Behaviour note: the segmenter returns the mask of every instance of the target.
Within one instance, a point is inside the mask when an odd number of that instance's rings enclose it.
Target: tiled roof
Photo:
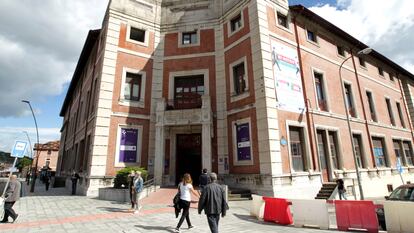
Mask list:
[[[52,142],[43,143],[45,144],[40,144],[39,149],[39,150],[43,151],[48,150],[57,151],[59,150],[60,142],[61,141],[50,141]],[[37,146],[37,142],[34,147],[34,150],[36,150]]]

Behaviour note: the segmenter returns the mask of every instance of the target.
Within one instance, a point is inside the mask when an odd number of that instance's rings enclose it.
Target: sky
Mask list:
[[[59,114],[64,98],[87,34],[88,30],[100,28],[108,0],[0,0],[0,53],[0,151],[10,151],[14,141],[18,139],[27,139],[23,131],[27,131],[32,142],[36,142],[36,132],[33,119],[28,105],[20,101],[24,99],[30,100],[37,119],[41,143],[60,139],[60,129],[62,122]],[[301,0],[289,0],[290,5],[301,4],[308,8],[410,71],[414,74],[414,15],[412,0]]]

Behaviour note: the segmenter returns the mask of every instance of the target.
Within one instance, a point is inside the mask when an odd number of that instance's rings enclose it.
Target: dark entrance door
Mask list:
[[[320,168],[322,172],[323,182],[329,182],[330,180],[330,172],[328,164],[328,159],[326,143],[325,131],[319,130],[317,131],[318,151],[320,162]]]
[[[176,185],[180,182],[182,177],[184,173],[189,173],[193,180],[193,185],[198,185],[198,179],[202,169],[201,146],[201,134],[177,134],[176,143]]]

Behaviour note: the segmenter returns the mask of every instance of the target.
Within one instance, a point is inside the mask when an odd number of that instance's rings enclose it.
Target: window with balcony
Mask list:
[[[356,117],[356,110],[353,97],[352,89],[350,84],[345,83],[344,85],[345,91],[345,95],[346,101],[348,108],[348,114],[352,117]]]
[[[194,75],[192,76],[182,76],[174,78],[174,99],[169,101],[168,106],[169,109],[184,109],[201,108],[202,102],[201,98],[204,93],[204,75]]]
[[[374,150],[375,162],[377,167],[386,167],[387,165],[387,164],[384,147],[384,142],[383,138],[373,137],[372,139]]]
[[[395,120],[391,104],[390,99],[386,98],[386,100],[385,98],[386,102],[388,113],[390,120],[390,122],[392,126],[396,126]]]
[[[245,66],[244,62],[242,62],[232,67],[233,73],[233,77],[234,93],[235,95],[239,95],[247,91],[246,78],[245,70]]]
[[[315,85],[317,98],[318,104],[319,109],[323,111],[328,111],[326,95],[325,96],[324,83],[323,76],[321,73],[315,72],[314,71]]]
[[[123,96],[125,100],[134,101],[140,101],[141,95],[141,88],[142,76],[141,74],[126,72],[126,74],[124,86],[124,96]]]
[[[405,122],[404,119],[403,114],[400,103],[398,102],[396,102],[396,105],[400,121],[402,127],[405,128],[406,128]]]
[[[372,95],[372,93],[368,91],[366,91],[367,101],[370,112],[371,118],[372,121],[377,122],[377,118],[375,110],[375,107]]]
[[[292,163],[293,170],[297,172],[300,171],[305,171],[306,167],[305,164],[305,156],[306,158],[305,150],[304,135],[303,128],[299,127],[290,126],[289,128],[290,142],[290,148]]]

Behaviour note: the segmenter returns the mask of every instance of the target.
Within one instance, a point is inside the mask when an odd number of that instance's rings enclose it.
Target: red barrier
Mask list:
[[[371,233],[378,233],[378,221],[377,216],[375,210],[375,204],[371,201],[335,201],[336,217],[337,222],[338,230],[343,231],[347,231],[351,229],[364,229]]]
[[[291,203],[286,200],[286,199],[267,197],[262,197],[265,202],[264,217],[264,221],[273,222],[275,222],[282,225],[289,225],[293,224],[293,221],[289,206]]]

